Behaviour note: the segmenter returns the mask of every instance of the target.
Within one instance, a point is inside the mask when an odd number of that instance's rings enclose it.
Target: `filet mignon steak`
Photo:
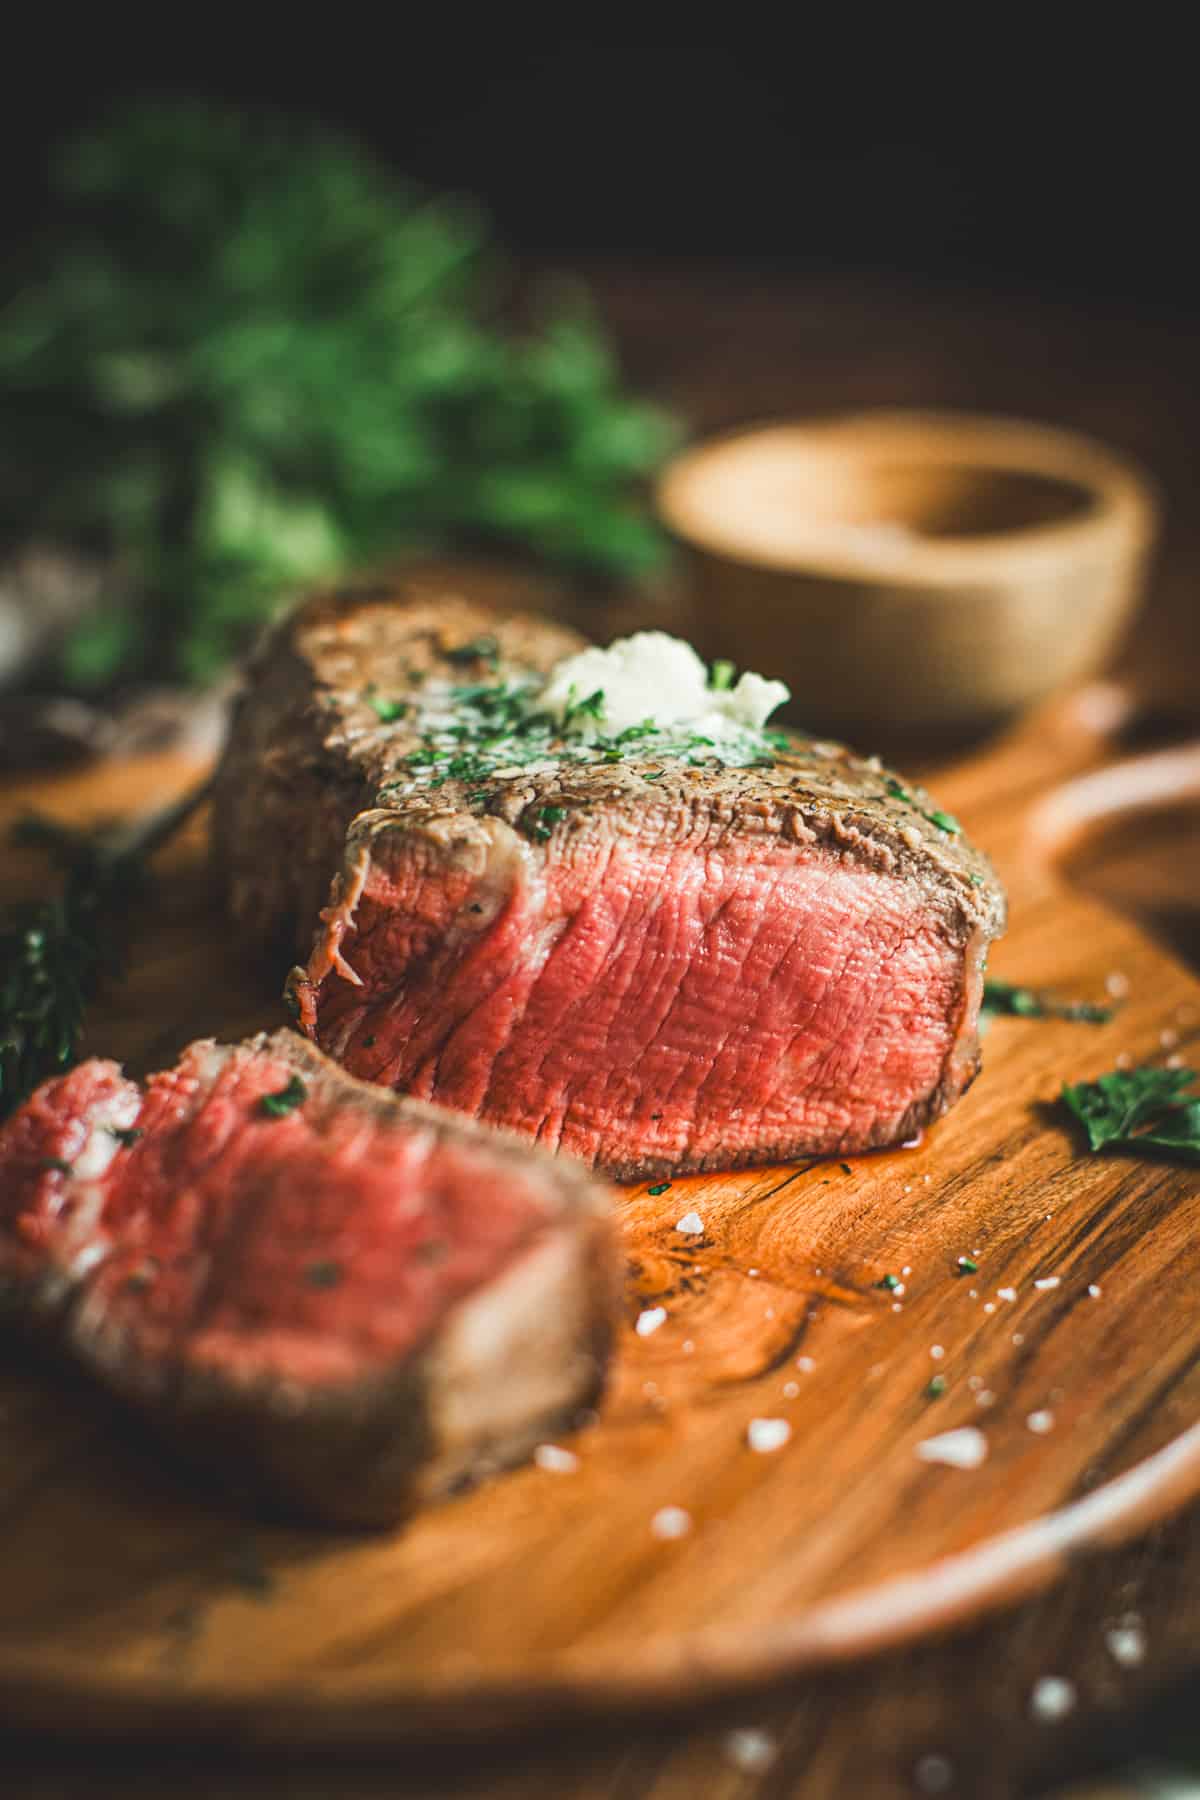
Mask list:
[[[92,1060],[41,1087],[0,1130],[0,1292],[6,1314],[54,1339],[108,1387],[149,1414],[193,1461],[209,1464],[236,1490],[256,1490],[287,1511],[344,1523],[383,1523],[481,1469],[514,1461],[598,1394],[620,1294],[620,1271],[606,1191],[578,1166],[534,1154],[523,1144],[355,1081],[294,1033],[286,1030],[231,1047],[200,1041],[141,1088],[111,1062]]]
[[[357,1075],[517,1131],[627,1179],[896,1145],[942,1114],[970,1082],[978,1066],[977,1022],[987,944],[1004,924],[1004,897],[991,867],[925,792],[840,746],[786,735],[751,766],[732,766],[713,747],[669,748],[636,730],[584,760],[535,735],[509,765],[467,754],[518,684],[542,677],[583,641],[546,622],[383,590],[318,599],[284,623],[253,669],[217,783],[215,841],[236,920],[251,932],[270,927],[304,939],[330,872],[335,876],[310,957],[290,989],[304,1030]],[[453,735],[456,707],[465,720],[462,755],[430,750],[430,719]]]

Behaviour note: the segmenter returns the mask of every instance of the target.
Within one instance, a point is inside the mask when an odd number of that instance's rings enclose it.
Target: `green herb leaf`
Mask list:
[[[893,1292],[902,1285],[899,1277],[892,1273],[887,1273],[873,1284],[875,1288]]]
[[[145,1135],[143,1128],[133,1127],[107,1127],[109,1134],[126,1148],[131,1148]]]
[[[940,1398],[946,1392],[947,1384],[946,1378],[941,1375],[935,1375],[929,1381],[924,1391],[924,1396],[929,1399]]]
[[[268,1093],[260,1097],[257,1110],[268,1117],[277,1118],[286,1116],[302,1105],[307,1097],[307,1087],[299,1075],[293,1074],[289,1079],[284,1088],[276,1093]]]
[[[343,1268],[337,1261],[321,1260],[308,1265],[304,1272],[304,1278],[308,1285],[318,1289],[330,1289],[338,1285],[343,1277]]]
[[[735,666],[731,661],[723,660],[717,660],[712,665],[709,685],[712,691],[720,692],[729,690],[733,687],[736,670]]]
[[[444,652],[446,660],[454,664],[465,664],[479,660],[487,661],[495,668],[499,657],[499,644],[495,637],[490,635],[481,635],[476,638]]]
[[[978,1272],[979,1265],[977,1261],[970,1257],[961,1254],[956,1260],[955,1271],[957,1275],[973,1274]]]
[[[1184,1161],[1200,1163],[1200,1099],[1185,1092],[1198,1077],[1194,1070],[1145,1067],[1126,1071],[1116,1070],[1094,1081],[1063,1086],[1061,1100],[1085,1128],[1090,1149],[1095,1152],[1113,1148],[1136,1152],[1156,1151]]]
[[[651,1186],[647,1189],[648,1194],[656,1197],[668,1191],[672,1185],[668,1180],[657,1185]]]
[[[25,818],[11,832],[14,843],[44,851],[64,874],[60,893],[34,904],[16,908],[0,926],[0,1118],[6,1115],[46,1078],[75,1061],[86,1008],[106,977],[121,970],[125,926],[133,901],[147,883],[149,857],[175,833],[208,792],[207,783],[181,800],[136,823],[89,837],[42,817]]]
[[[251,635],[285,590],[406,549],[486,543],[608,578],[638,577],[665,560],[667,538],[637,495],[678,436],[665,414],[627,394],[606,337],[582,297],[561,289],[536,296],[521,336],[507,328],[502,256],[476,206],[431,196],[340,136],[308,121],[175,99],[121,107],[55,159],[39,241],[19,250],[0,312],[0,535],[88,543],[120,589],[119,602],[91,615],[67,640],[59,672],[78,687],[135,675],[208,679]]]
[[[1063,1002],[1025,986],[999,981],[987,981],[984,988],[983,1010],[994,1015],[1039,1018],[1051,1017],[1075,1022],[1106,1023],[1113,1017],[1113,1008],[1088,1002]]]
[[[923,815],[940,830],[951,835],[961,834],[961,824],[951,815],[939,809]]]
[[[383,723],[392,723],[404,717],[409,709],[408,704],[402,701],[384,698],[369,692],[366,697],[368,703]]]

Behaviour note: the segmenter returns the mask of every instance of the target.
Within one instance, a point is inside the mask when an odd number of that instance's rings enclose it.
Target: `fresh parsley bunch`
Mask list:
[[[483,220],[470,203],[431,198],[331,132],[200,104],[161,103],[125,108],[59,158],[49,230],[3,285],[16,296],[0,308],[0,540],[50,539],[95,549],[111,571],[109,602],[66,643],[61,671],[69,686],[90,686],[121,674],[202,680],[217,671],[283,589],[410,546],[497,544],[604,577],[634,577],[656,563],[663,541],[633,494],[674,440],[664,414],[624,394],[607,344],[581,298],[557,297],[529,336],[502,327],[503,275]]]
[[[1187,1162],[1200,1163],[1200,1098],[1190,1091],[1198,1073],[1190,1068],[1158,1068],[1146,1066],[1125,1071],[1117,1069],[1095,1081],[1063,1086],[1062,1100],[1084,1127],[1092,1152],[1112,1148],[1135,1152],[1157,1151]]]

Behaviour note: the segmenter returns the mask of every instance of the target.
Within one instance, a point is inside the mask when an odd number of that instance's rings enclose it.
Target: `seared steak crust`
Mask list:
[[[1004,924],[1004,897],[991,867],[922,790],[840,746],[797,737],[765,767],[698,766],[633,745],[617,761],[543,762],[473,777],[422,781],[407,760],[421,742],[421,697],[431,683],[502,681],[549,669],[581,641],[541,621],[381,591],[314,602],[286,623],[254,671],[218,783],[216,840],[235,916],[243,925],[312,926],[323,872],[337,871],[309,961],[290,986],[303,1028],[358,1074],[536,1136],[626,1179],[896,1144],[935,1118],[966,1088],[978,1065],[977,1019],[986,946]]]
[[[287,1512],[344,1523],[382,1523],[474,1474],[516,1460],[598,1395],[620,1298],[621,1270],[606,1191],[576,1166],[531,1153],[525,1144],[353,1080],[291,1031],[229,1047],[201,1041],[142,1089],[111,1063],[92,1061],[45,1085],[0,1129],[0,1294],[7,1316],[53,1341],[237,1493],[252,1491]],[[295,1105],[271,1100],[297,1081]]]

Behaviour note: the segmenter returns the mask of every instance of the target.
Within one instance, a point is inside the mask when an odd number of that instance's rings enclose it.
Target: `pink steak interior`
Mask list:
[[[149,1383],[182,1357],[240,1383],[280,1374],[307,1383],[338,1382],[395,1362],[424,1339],[454,1302],[486,1281],[543,1224],[538,1194],[506,1170],[502,1182],[486,1152],[439,1138],[421,1126],[381,1127],[377,1117],[310,1083],[305,1103],[277,1118],[262,1110],[263,1097],[284,1092],[294,1072],[272,1054],[223,1053],[196,1044],[173,1071],[151,1077],[143,1093],[111,1063],[89,1062],[47,1086],[0,1133],[0,1260],[21,1279],[44,1277],[75,1300],[74,1327],[100,1346],[110,1337],[114,1356],[136,1345]]]
[[[952,900],[922,886],[810,847],[746,838],[707,848],[576,833],[554,858],[514,860],[500,879],[442,865],[423,840],[398,830],[380,837],[339,953],[361,986],[327,961],[307,1023],[322,1044],[357,1074],[517,1130],[622,1175],[681,1166],[726,1166],[785,1155],[837,1153],[896,1141],[965,1083],[973,1069],[973,1011],[962,918]]]

